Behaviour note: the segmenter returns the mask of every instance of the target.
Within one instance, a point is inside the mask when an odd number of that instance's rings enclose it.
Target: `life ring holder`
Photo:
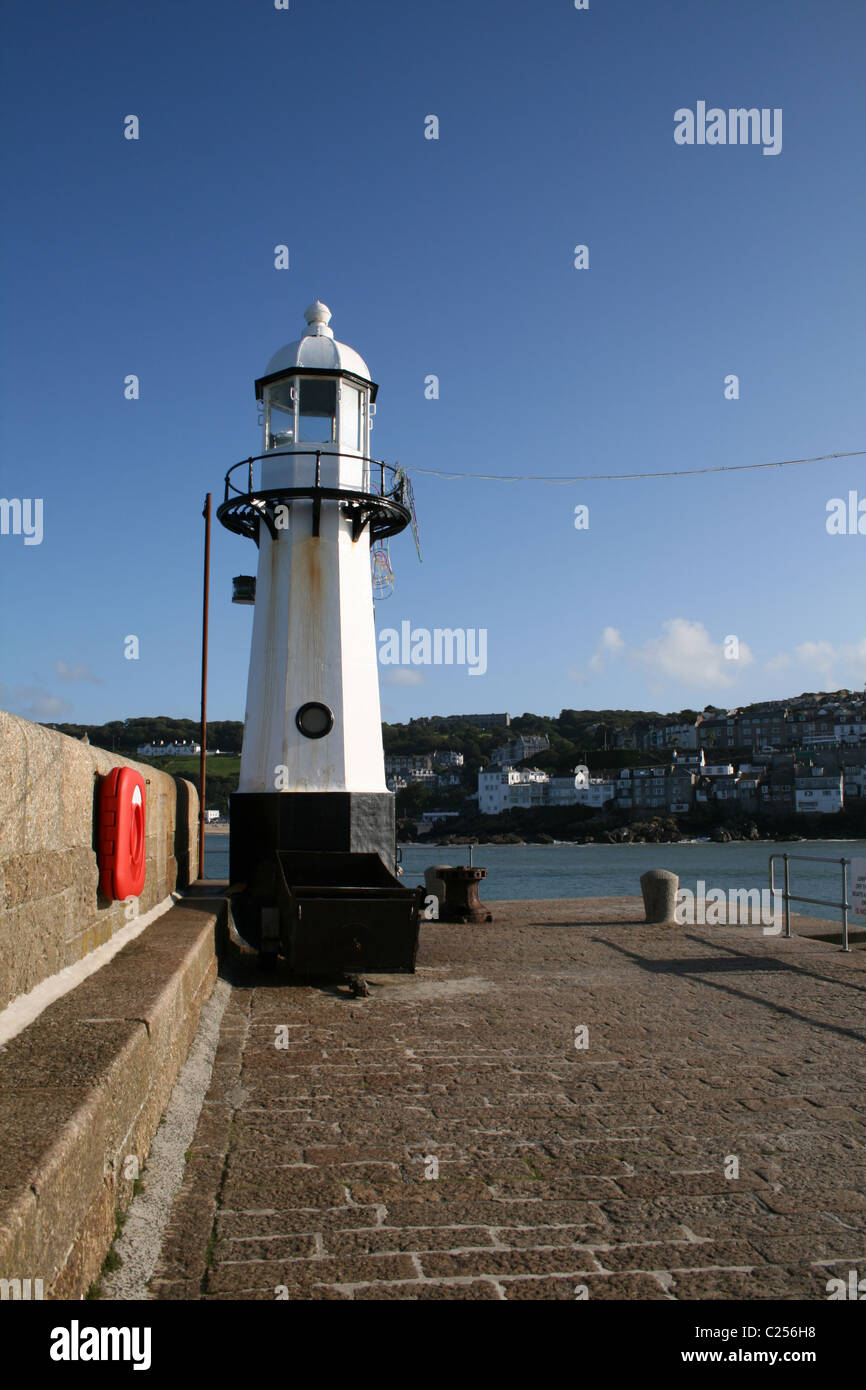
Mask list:
[[[97,856],[100,875],[99,886],[102,893],[110,899],[121,900],[139,896],[144,888],[146,873],[146,792],[144,777],[132,767],[122,766],[113,769],[102,781],[99,794]]]

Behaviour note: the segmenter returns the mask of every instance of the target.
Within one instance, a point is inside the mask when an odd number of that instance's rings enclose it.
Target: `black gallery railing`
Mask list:
[[[229,529],[258,542],[260,526],[264,523],[274,540],[279,536],[274,514],[278,505],[289,506],[298,501],[312,502],[312,535],[319,536],[322,501],[338,501],[343,513],[351,518],[354,541],[369,524],[371,542],[400,533],[413,520],[406,498],[407,483],[402,468],[369,457],[329,450],[270,450],[272,451],[237,462],[226,472],[224,501],[217,509],[217,518]],[[309,482],[265,488],[255,484],[255,464],[281,458],[312,459]],[[349,462],[361,465],[362,481],[357,487],[343,480],[336,487],[322,483],[323,461],[334,463],[338,471],[341,463]],[[244,470],[241,487],[236,479],[239,470]]]

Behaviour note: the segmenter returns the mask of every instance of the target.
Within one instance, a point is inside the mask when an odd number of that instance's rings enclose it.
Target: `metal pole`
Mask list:
[[[198,840],[199,878],[205,878],[204,848],[204,837],[206,793],[207,694],[208,630],[210,547],[211,508],[211,493],[207,493],[202,515],[205,519],[202,636],[201,691],[201,730],[199,834]]]
[[[848,903],[847,878],[847,872],[848,862],[844,857],[841,859],[842,871],[842,894],[843,952],[850,951],[848,933],[848,913],[849,907]]]
[[[791,934],[790,913],[790,895],[789,870],[788,853],[783,853],[784,877],[784,892],[785,914],[785,936],[790,938]]]

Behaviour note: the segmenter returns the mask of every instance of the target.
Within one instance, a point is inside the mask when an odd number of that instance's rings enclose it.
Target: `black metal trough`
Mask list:
[[[276,887],[280,946],[293,973],[307,975],[368,972],[375,973],[414,973],[418,942],[420,915],[425,895],[424,887],[408,888],[389,872],[378,853],[304,851],[277,851]]]

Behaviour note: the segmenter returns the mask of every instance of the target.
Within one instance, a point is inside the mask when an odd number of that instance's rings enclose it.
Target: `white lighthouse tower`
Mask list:
[[[370,557],[371,542],[400,532],[411,520],[398,471],[370,458],[369,435],[377,388],[361,355],[334,338],[329,308],[317,300],[307,311],[304,336],[277,351],[255,385],[263,416],[262,454],[228,470],[225,499],[217,514],[226,527],[256,540],[258,555],[244,735],[238,792],[231,798],[231,879],[247,886],[235,907],[250,940],[273,952],[278,935],[287,950],[286,889],[291,899],[290,870],[329,878],[329,900],[339,902],[343,888],[374,888],[373,883],[346,883],[370,871],[369,855],[378,856],[387,879],[378,888],[406,895],[395,878],[394,800],[385,783]],[[354,862],[322,859],[322,855],[355,856]],[[307,861],[279,858],[306,853]]]

